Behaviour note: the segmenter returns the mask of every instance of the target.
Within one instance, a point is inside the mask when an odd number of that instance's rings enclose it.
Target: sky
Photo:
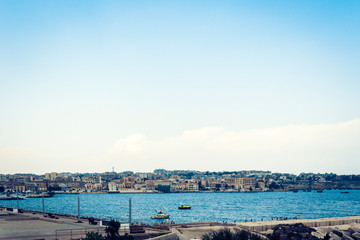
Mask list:
[[[335,1],[301,1],[160,1],[90,1],[0,0],[0,173],[93,172],[118,171],[152,171],[157,168],[211,171],[240,170],[265,170],[294,173],[309,172],[319,173],[360,174],[360,1]]]

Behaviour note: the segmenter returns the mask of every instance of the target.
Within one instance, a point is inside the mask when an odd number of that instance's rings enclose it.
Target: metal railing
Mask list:
[[[72,238],[79,239],[84,238],[86,237],[86,233],[91,232],[102,234],[106,234],[105,229],[106,228],[100,227],[94,227],[90,228],[85,228],[67,229],[63,229],[55,230],[55,238],[56,240],[69,239],[74,239]]]

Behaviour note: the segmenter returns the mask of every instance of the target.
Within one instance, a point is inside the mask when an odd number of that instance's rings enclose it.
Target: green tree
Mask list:
[[[105,230],[107,234],[107,238],[111,240],[115,240],[118,239],[119,235],[119,232],[118,232],[120,228],[120,222],[113,220],[111,220]]]

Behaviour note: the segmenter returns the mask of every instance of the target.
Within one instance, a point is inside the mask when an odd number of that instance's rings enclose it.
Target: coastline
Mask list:
[[[87,192],[83,191],[75,192],[54,192],[54,195],[67,195],[88,194],[175,194],[200,193],[246,193],[250,194],[261,193],[290,192],[294,192],[294,194],[299,193],[292,190],[278,190],[256,191],[183,191],[167,192],[163,192],[155,190],[127,190],[125,191],[119,191],[113,192],[105,191]],[[317,193],[321,193],[324,191],[342,191],[347,190],[345,191],[350,191],[355,190],[353,191],[360,190],[360,189],[325,189],[320,191],[322,192],[317,192],[319,191],[314,189],[310,192]],[[1,200],[16,200],[16,196],[12,196],[12,198],[6,199],[8,198],[0,199]],[[19,197],[19,200],[22,200],[24,198]],[[309,193],[309,191],[303,191],[308,193]]]
[[[83,191],[77,192],[55,192],[55,194],[129,194],[136,194],[143,193],[154,194],[159,193],[157,194],[177,193],[229,193],[254,193],[275,192],[293,192],[294,194],[299,193],[292,190],[278,190],[256,191],[205,191],[183,191],[163,192],[155,190],[139,190],[131,189],[133,190],[128,190],[124,191],[120,190],[115,192],[104,191],[88,192]],[[322,189],[320,190],[316,189],[312,189],[312,191],[303,191],[304,192],[311,192],[322,193],[322,191],[343,191],[360,190],[360,189],[356,188],[346,189],[338,188],[340,189]],[[298,190],[301,194],[302,190]]]

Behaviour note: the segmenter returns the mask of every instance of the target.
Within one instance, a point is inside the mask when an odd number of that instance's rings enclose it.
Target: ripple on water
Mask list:
[[[129,199],[131,196],[132,202],[132,217],[135,222],[154,223],[158,221],[149,218],[156,213],[154,212],[161,209],[165,212],[171,215],[170,219],[178,223],[185,222],[212,221],[226,221],[228,222],[250,220],[270,220],[271,218],[282,217],[314,218],[337,217],[360,215],[360,190],[353,190],[348,194],[340,194],[341,191],[333,190],[321,193],[311,192],[273,192],[251,193],[189,193],[149,194],[88,194],[74,195],[70,194],[56,195],[52,198],[45,198],[45,211],[61,214],[77,215],[77,197],[80,196],[82,216],[102,218],[114,218],[123,221],[128,221],[128,215]],[[27,199],[19,202],[21,208],[32,210],[42,211],[42,199]],[[0,201],[0,205],[10,207],[16,207],[16,200],[12,201]],[[192,210],[177,210],[179,204],[188,204],[192,206]]]

